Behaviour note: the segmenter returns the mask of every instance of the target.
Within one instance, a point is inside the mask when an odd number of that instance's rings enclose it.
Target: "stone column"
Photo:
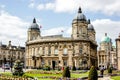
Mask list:
[[[63,52],[62,45],[60,45],[58,49],[59,51],[58,50],[59,56],[59,62],[60,60],[59,66],[62,67],[63,67],[63,58],[62,60]]]
[[[73,62],[72,60],[73,54],[72,56],[73,52],[73,48],[71,46],[68,50],[68,66],[72,67],[73,66]]]
[[[102,54],[101,56],[101,65],[103,61],[102,58]]]
[[[104,65],[106,63],[105,56],[104,54]]]
[[[55,56],[54,55],[55,51],[54,53],[55,49],[55,46],[52,45],[51,48],[51,56]]]
[[[100,56],[98,54],[98,67],[99,65],[100,61],[99,63],[99,58]]]
[[[48,56],[48,46],[46,46],[45,49],[45,56]]]
[[[79,59],[76,59],[76,66],[78,69],[79,65]]]

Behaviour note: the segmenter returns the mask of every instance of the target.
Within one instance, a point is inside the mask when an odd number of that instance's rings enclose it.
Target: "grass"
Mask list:
[[[27,73],[27,72],[23,75],[34,77],[35,79],[35,77],[39,79],[37,80],[54,80],[49,78],[44,78],[44,79],[40,77],[44,77],[42,76],[47,77],[53,76],[51,77],[57,77],[61,78],[62,76],[62,71],[51,71],[53,70],[49,71],[37,70],[33,70],[32,73]],[[78,78],[87,77],[89,73],[89,70],[88,72],[82,73],[77,73],[71,72],[71,78]],[[116,77],[110,77],[114,80],[120,80],[120,76],[114,76]],[[11,76],[13,75],[9,72],[4,72],[6,73],[1,73],[7,75],[7,76]],[[52,72],[52,74],[48,74],[44,73],[46,74],[40,72]],[[120,73],[120,72],[113,71],[113,73]],[[107,74],[107,70],[105,70],[104,74]],[[81,72],[81,70],[79,71],[74,71],[77,72]],[[98,75],[100,73],[98,70]],[[54,74],[57,73],[58,72],[58,74]]]
[[[27,73],[27,72],[23,75],[28,76],[30,76],[35,78],[35,77],[39,79],[37,80],[54,80],[49,78],[44,78],[44,79],[40,77],[44,77],[42,76],[47,77],[57,77],[61,78],[62,76],[62,71],[51,71],[53,70],[49,71],[37,70],[33,70],[35,71],[32,71],[32,73]],[[82,73],[78,73],[80,74],[76,73],[72,73],[71,71],[71,78],[79,78],[88,76],[88,72]],[[12,74],[10,72],[6,72],[1,74],[5,74],[7,76],[11,76],[12,78]],[[45,74],[40,72],[52,72],[52,74]],[[58,72],[58,74],[55,74],[55,72]],[[79,70],[79,72],[80,72],[80,71]]]
[[[61,78],[62,76],[62,72],[59,74],[45,74],[41,73],[43,74],[38,73],[34,73],[34,70],[32,75],[32,73],[26,73],[23,75],[34,77],[36,77],[40,80],[50,80],[49,78],[43,79],[39,77],[41,77],[45,76],[50,77],[50,76],[54,77],[58,77]],[[87,77],[88,76],[88,72],[84,72],[86,73],[79,73],[81,74],[75,73],[71,73],[71,78],[78,78]],[[49,72],[53,72],[53,73],[57,71],[51,71]],[[38,71],[35,72],[42,72],[40,71],[36,70]],[[51,80],[54,80],[52,78]],[[57,72],[59,72],[58,70]],[[45,70],[45,72],[46,72],[46,71]]]
[[[115,76],[111,78],[114,80],[120,80],[120,76]]]

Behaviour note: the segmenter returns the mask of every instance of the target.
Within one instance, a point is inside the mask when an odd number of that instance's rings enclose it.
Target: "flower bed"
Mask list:
[[[44,71],[29,71],[25,73],[36,74],[62,74],[62,72],[56,72]]]
[[[9,75],[1,74],[0,76],[0,80],[33,80],[31,79],[35,80],[33,78],[27,77],[21,77]]]
[[[61,71],[57,71],[57,72],[51,72],[51,71],[28,71],[28,72],[26,72],[25,76],[28,76],[28,75],[31,76],[31,74],[34,74],[32,76],[36,75],[35,77],[40,80],[42,80],[42,79],[44,80],[44,79],[50,79],[51,80],[52,79],[52,80],[82,80],[82,78],[62,78],[62,72]],[[37,76],[38,74],[40,74],[39,76]],[[46,74],[45,76],[44,74]],[[60,75],[59,77],[58,75]],[[29,74],[30,74],[30,75]],[[42,75],[42,76],[41,76]]]

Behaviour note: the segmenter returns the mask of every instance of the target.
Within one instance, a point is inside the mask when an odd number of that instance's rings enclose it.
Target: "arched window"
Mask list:
[[[55,48],[55,54],[58,54],[58,48]]]
[[[51,55],[51,47],[48,47],[48,55]]]
[[[82,45],[79,49],[79,53],[82,54],[83,50],[82,49]]]
[[[32,50],[32,55],[35,55],[35,51],[33,47]]]
[[[64,48],[63,53],[63,54],[67,54],[68,52],[67,48]]]
[[[39,50],[39,54],[42,55],[42,47],[40,47]]]

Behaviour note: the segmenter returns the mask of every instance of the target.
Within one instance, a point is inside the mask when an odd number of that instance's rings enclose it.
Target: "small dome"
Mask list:
[[[36,19],[34,17],[33,22],[30,27],[29,29],[34,30],[39,30],[39,26],[36,22]]]
[[[90,18],[88,21],[88,30],[93,31],[94,31],[94,28],[90,21]]]
[[[107,33],[105,33],[105,35],[101,40],[101,42],[105,42],[108,43],[112,40],[107,36]]]
[[[82,13],[81,8],[79,8],[77,16],[73,19],[75,20],[86,21],[86,16]]]

